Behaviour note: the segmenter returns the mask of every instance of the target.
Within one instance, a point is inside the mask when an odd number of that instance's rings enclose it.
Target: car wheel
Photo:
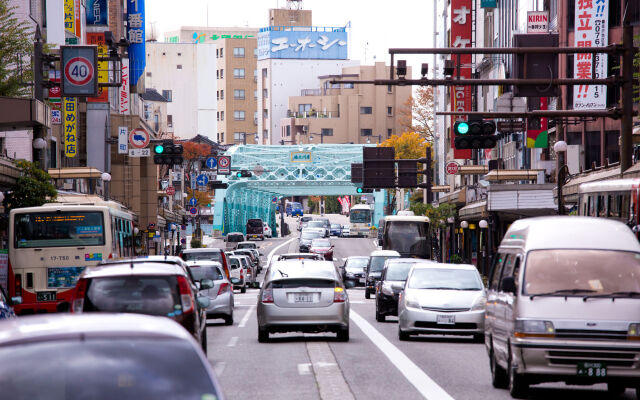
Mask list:
[[[365,297],[366,299],[370,299],[370,293],[368,289],[365,289]]]
[[[246,283],[241,289],[241,293],[246,293]]]
[[[479,343],[483,343],[484,341],[484,334],[482,333],[478,333],[473,335],[473,341]]]
[[[262,329],[258,328],[258,341],[261,343],[265,343],[269,341],[269,333],[266,329]]]
[[[342,328],[338,330],[337,335],[337,339],[338,341],[347,342],[349,341],[349,326],[345,327],[347,328]]]
[[[231,315],[224,317],[225,325],[233,325],[234,320],[233,316],[233,312]]]
[[[400,341],[406,341],[410,340],[410,333],[402,331],[399,326],[398,331],[398,337]]]
[[[508,386],[511,397],[519,399],[526,398],[529,387],[529,384],[525,376],[517,373],[515,368],[512,364],[512,360],[510,355],[508,366]]]
[[[494,354],[493,347],[490,352],[490,367],[492,383],[493,387],[503,389],[508,387],[508,383],[507,374],[505,370],[498,364]]]
[[[620,396],[625,392],[626,388],[623,384],[614,382],[610,382],[608,383],[607,384],[607,390],[608,394],[614,397],[616,397]]]
[[[204,353],[207,354],[207,334],[206,323],[201,336],[201,347]]]
[[[385,322],[386,320],[386,316],[382,314],[377,311],[376,312],[376,321],[379,322]]]

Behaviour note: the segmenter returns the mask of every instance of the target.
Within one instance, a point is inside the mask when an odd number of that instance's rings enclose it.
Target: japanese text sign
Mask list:
[[[63,97],[63,121],[64,149],[65,157],[72,158],[76,156],[78,152],[77,145],[77,102],[75,97]]]
[[[130,69],[129,73],[130,85],[136,85],[146,66],[145,39],[145,0],[127,0],[127,36],[130,43],[129,48],[129,65]]]
[[[91,45],[97,45],[97,49],[98,57],[108,57],[108,50],[103,32],[99,33],[87,33],[87,43]],[[98,83],[108,83],[109,81],[108,61],[98,61],[97,66],[97,71]],[[98,97],[91,97],[86,100],[89,102],[109,102],[108,95],[108,87],[98,87]]]
[[[86,21],[87,25],[108,25],[108,17],[107,6],[108,0],[87,0],[86,7]]]
[[[451,0],[451,40],[450,47],[461,48],[472,47],[472,0]],[[451,97],[452,111],[472,111],[472,94],[470,86],[453,86],[451,92]],[[472,56],[469,54],[464,54],[459,56],[460,68],[460,79],[470,79],[472,72],[470,66],[472,62]],[[454,159],[471,159],[471,150],[459,150],[454,147],[455,134],[450,135],[451,145],[454,150]],[[452,116],[451,126],[454,126],[456,120],[465,119],[465,117],[456,116]],[[451,57],[457,63],[458,57]]]
[[[129,114],[129,107],[130,109],[129,98],[129,59],[127,58],[123,58],[121,64],[121,85],[118,89],[118,93],[119,111],[122,114]]]
[[[75,0],[64,0],[64,21],[65,31],[75,35],[75,13],[74,15]]]
[[[294,31],[268,30],[260,32],[258,36],[258,59],[333,59],[348,59],[347,31],[343,28],[332,28],[310,27],[306,30]]]

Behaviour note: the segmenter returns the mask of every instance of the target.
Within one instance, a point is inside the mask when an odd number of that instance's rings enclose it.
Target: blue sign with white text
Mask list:
[[[86,24],[95,26],[100,25],[108,25],[108,10],[107,6],[108,0],[87,0],[86,5]]]
[[[258,59],[339,59],[346,60],[348,56],[348,49],[347,32],[345,28],[319,27],[271,27],[261,29],[258,35]]]
[[[145,35],[145,0],[127,0],[127,38],[130,43],[128,51],[129,55],[130,77],[130,84],[135,86],[142,75],[144,71],[146,64]]]

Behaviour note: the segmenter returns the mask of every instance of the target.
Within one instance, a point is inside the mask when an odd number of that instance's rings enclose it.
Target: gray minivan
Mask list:
[[[554,381],[585,385],[605,382],[611,395],[620,394],[630,387],[640,393],[640,245],[631,230],[622,223],[602,218],[567,216],[556,216],[517,220],[509,228],[498,250],[489,278],[485,326],[485,342],[489,357],[493,387],[509,388],[512,398],[526,397],[530,384]]]

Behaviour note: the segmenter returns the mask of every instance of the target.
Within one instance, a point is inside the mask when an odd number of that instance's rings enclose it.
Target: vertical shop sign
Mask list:
[[[472,47],[472,0],[451,0],[451,42],[450,47],[463,48]],[[470,86],[452,86],[451,99],[452,110],[458,112],[472,110],[472,94]],[[471,54],[464,54],[459,56],[460,66],[460,79],[470,79],[472,58]],[[455,134],[450,134],[451,146],[454,150],[454,159],[470,159],[472,155],[471,150],[460,150],[456,149],[454,144]],[[452,116],[451,126],[452,128],[457,120],[466,120],[466,117],[460,116]],[[457,63],[458,57],[451,57]]]
[[[118,94],[119,110],[121,114],[129,114],[129,86],[130,82],[129,77],[129,58],[123,58],[121,64],[121,85],[118,89]]]
[[[146,66],[145,37],[145,0],[127,0],[127,27],[128,39],[130,43],[129,48],[129,60],[130,72],[129,77],[131,85],[136,85]]]
[[[75,97],[63,97],[63,107],[64,115],[63,113],[64,141],[64,149],[65,157],[72,158],[76,156],[78,151],[77,146],[77,102]]]

